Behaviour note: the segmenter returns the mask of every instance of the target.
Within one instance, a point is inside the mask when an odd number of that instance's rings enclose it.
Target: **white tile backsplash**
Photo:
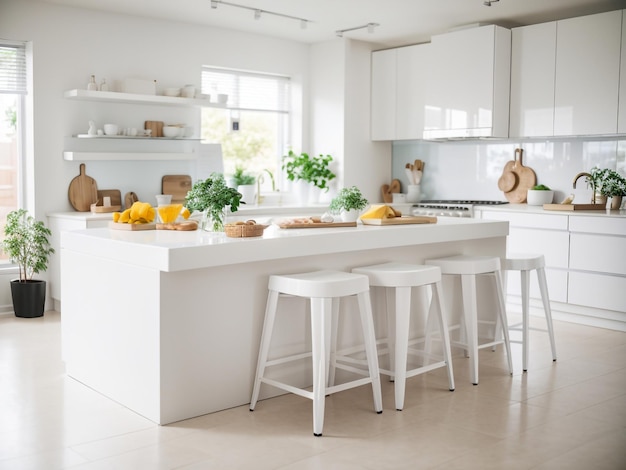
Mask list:
[[[514,159],[515,148],[523,148],[523,164],[533,169],[536,174],[538,184],[545,184],[555,191],[555,202],[559,202],[573,192],[578,203],[591,201],[591,192],[581,178],[575,191],[572,187],[573,178],[580,172],[589,172],[593,166],[615,169],[626,177],[626,141],[622,136],[621,140],[616,138],[589,138],[511,141],[451,141],[447,142],[399,141],[393,143],[392,176],[402,181],[402,189],[405,193],[408,180],[405,174],[404,166],[418,158],[426,162],[422,184],[422,199],[463,199],[506,200],[503,192],[499,190],[497,183],[506,162]]]

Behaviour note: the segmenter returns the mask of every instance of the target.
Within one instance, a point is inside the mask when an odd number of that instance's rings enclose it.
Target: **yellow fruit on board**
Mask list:
[[[190,216],[191,215],[189,210],[185,207],[182,212],[181,215],[184,219],[188,219]]]
[[[120,212],[113,212],[112,214],[113,222],[118,222],[120,218],[121,214]]]
[[[130,209],[127,209],[121,213],[119,218],[118,221],[118,222],[123,223],[128,223],[130,219]]]
[[[394,210],[390,207],[386,205],[372,205],[370,209],[359,218],[364,219],[376,219],[393,218],[396,216]]]

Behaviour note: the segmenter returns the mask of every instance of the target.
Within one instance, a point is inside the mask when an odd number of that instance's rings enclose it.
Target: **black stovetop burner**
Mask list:
[[[435,204],[458,205],[495,205],[508,204],[508,201],[484,200],[422,200],[417,204]]]

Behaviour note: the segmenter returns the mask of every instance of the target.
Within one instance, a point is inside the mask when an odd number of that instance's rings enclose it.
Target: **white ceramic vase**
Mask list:
[[[341,211],[341,220],[344,222],[355,222],[358,218],[361,212],[357,209],[352,209],[348,211],[344,210]]]

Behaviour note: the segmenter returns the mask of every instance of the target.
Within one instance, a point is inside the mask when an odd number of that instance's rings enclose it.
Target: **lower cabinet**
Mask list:
[[[481,218],[510,221],[507,249],[509,253],[519,252],[544,254],[546,262],[546,273],[550,298],[556,317],[587,324],[626,331],[626,243],[626,217],[572,215],[480,210]],[[519,273],[507,273],[507,295],[521,296]],[[541,308],[536,276],[531,275],[531,304]]]

